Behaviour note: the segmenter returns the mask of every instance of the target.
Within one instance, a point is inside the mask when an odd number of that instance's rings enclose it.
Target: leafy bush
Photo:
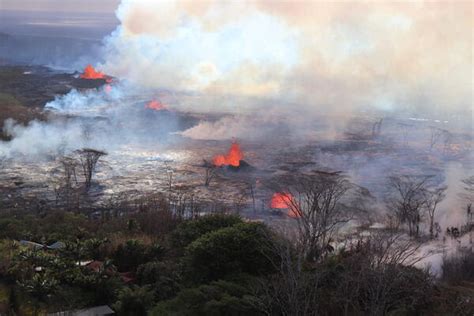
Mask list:
[[[213,214],[211,215],[207,215],[194,220],[189,220],[185,221],[178,226],[172,235],[172,240],[173,246],[181,249],[187,246],[192,242],[200,237],[205,234],[222,228],[229,227],[243,222],[240,217],[233,215]]]
[[[255,223],[241,223],[233,226],[224,228],[210,232],[202,236],[190,244],[186,249],[186,254],[184,260],[189,278],[196,282],[205,282],[220,279],[226,276],[235,274],[246,273],[254,275],[265,274],[272,271],[272,266],[268,258],[269,254],[267,246],[269,242],[269,233],[264,225]]]
[[[190,288],[182,290],[174,299],[160,303],[151,310],[150,315],[154,316],[167,315],[198,316],[217,315],[262,315],[255,307],[257,300],[249,291],[246,287],[230,282],[220,280],[207,285],[202,285],[196,288]]]
[[[180,279],[179,268],[175,262],[149,262],[139,266],[137,269],[137,281],[142,285],[151,285],[154,290],[154,295],[156,300],[164,300],[173,297],[180,290]]]
[[[118,295],[118,300],[113,306],[115,310],[119,316],[143,316],[147,315],[147,310],[151,305],[153,301],[153,295],[148,287],[141,287],[135,286],[131,288],[126,287],[121,290]]]
[[[120,271],[127,271],[134,270],[142,263],[159,259],[163,256],[164,252],[164,248],[157,244],[153,244],[149,246],[142,243],[137,240],[131,239],[124,244],[120,244],[113,255],[114,264],[117,266]]]

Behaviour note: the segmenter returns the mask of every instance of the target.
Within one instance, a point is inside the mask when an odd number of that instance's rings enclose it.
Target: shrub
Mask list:
[[[207,285],[202,285],[196,288],[190,288],[182,290],[175,299],[159,303],[149,314],[153,316],[168,315],[196,316],[219,315],[261,315],[256,309],[256,298],[252,296],[246,287],[230,282],[220,280]]]
[[[120,245],[118,247],[113,255],[114,264],[117,266],[120,271],[127,271],[134,270],[141,264],[146,262],[155,260],[159,259],[163,256],[164,252],[164,248],[157,244],[153,244],[150,246],[145,245],[137,240],[131,239]]]
[[[137,281],[142,285],[151,285],[154,290],[155,299],[160,300],[168,299],[176,295],[180,288],[180,275],[178,271],[178,268],[175,262],[149,262],[139,266],[137,269]]]
[[[463,281],[474,281],[474,252],[470,251],[464,250],[450,257],[444,257],[443,260],[441,270],[442,268],[442,279],[447,282],[453,284],[457,284]]]
[[[192,220],[188,220],[180,224],[172,234],[172,240],[173,246],[179,248],[183,249],[195,240],[207,233],[223,228],[232,226],[239,223],[242,223],[242,219],[237,216],[233,215],[211,214],[213,215],[208,215]]]
[[[267,246],[269,242],[269,233],[264,225],[255,223],[241,223],[233,226],[224,228],[210,232],[202,236],[190,244],[186,249],[186,254],[184,259],[186,272],[191,279],[197,282],[202,282],[216,280],[224,277],[228,275],[246,273],[253,275],[264,274],[271,271],[272,266],[268,258],[269,254]]]

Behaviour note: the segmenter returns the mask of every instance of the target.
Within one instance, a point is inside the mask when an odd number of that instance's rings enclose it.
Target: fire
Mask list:
[[[155,100],[153,100],[151,101],[145,105],[145,108],[148,109],[157,110],[155,111],[165,110],[166,108],[166,106],[159,101]]]
[[[240,162],[243,158],[243,154],[238,143],[237,142],[233,142],[229,151],[227,155],[218,155],[213,158],[213,162],[215,166],[221,166],[230,165],[236,167],[240,166]]]
[[[95,70],[95,69],[92,65],[88,64],[85,68],[83,72],[80,76],[80,78],[85,79],[93,79],[91,80],[98,79],[104,79],[108,82],[111,82],[111,79],[106,75],[99,71]]]
[[[290,193],[285,193],[279,192],[273,194],[270,204],[270,207],[274,209],[289,209],[287,214],[289,217],[296,218],[300,216],[294,206],[293,197]]]

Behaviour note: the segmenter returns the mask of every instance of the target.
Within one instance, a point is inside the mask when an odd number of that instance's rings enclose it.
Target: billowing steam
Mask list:
[[[378,110],[401,113],[406,117],[420,112],[444,120],[457,113],[470,120],[472,96],[471,75],[472,61],[469,4],[411,3],[352,4],[350,11],[344,3],[303,2],[290,4],[261,1],[221,2],[123,0],[116,12],[120,25],[104,42],[104,64],[86,68],[82,76],[88,78],[105,78],[109,74],[128,84],[113,85],[94,92],[74,91],[46,105],[62,114],[89,116],[99,115],[109,121],[109,126],[135,123],[124,139],[143,133],[143,118],[132,104],[144,87],[150,91],[165,90],[176,96],[173,108],[196,112],[232,112],[233,116],[207,121],[183,131],[181,135],[197,139],[256,139],[277,134],[303,138],[322,130],[313,123],[324,114],[339,114],[324,128],[332,129],[357,111]],[[86,124],[75,119],[50,123],[53,130],[65,125],[66,132],[47,136],[51,143],[73,142],[68,135]],[[24,138],[30,135],[26,129],[10,124],[7,129],[12,136]],[[99,140],[104,134],[95,129],[73,135],[85,135],[101,144],[110,144]],[[162,104],[147,103],[140,106],[155,109],[162,109]],[[169,124],[165,122],[158,130],[166,133]],[[30,128],[49,128],[39,123],[33,123]],[[16,145],[9,144],[3,151],[14,151]],[[149,94],[147,99],[139,97],[144,102],[157,101]]]
[[[371,107],[392,111],[403,110],[408,114],[423,110],[433,116],[460,111],[469,114],[472,97],[471,73],[472,65],[472,19],[468,3],[355,3],[349,9],[345,3],[250,1],[228,2],[224,1],[172,1],[124,0],[116,12],[121,25],[106,41],[107,55],[104,70],[113,75],[126,78],[142,86],[190,91],[205,94],[233,96],[247,96],[268,99],[273,103],[295,102],[306,110],[306,115],[330,110],[345,111]]]
[[[150,109],[145,106],[150,99],[146,94],[141,97],[130,98],[129,94],[141,96],[143,91],[126,85],[116,84],[103,86],[103,88],[84,91],[73,90],[64,96],[59,96],[53,101],[46,104],[45,108],[49,113],[47,122],[34,121],[25,126],[18,124],[12,120],[7,120],[4,125],[4,133],[11,137],[11,141],[0,143],[0,156],[12,157],[19,156],[34,160],[38,157],[61,155],[82,147],[90,147],[108,151],[132,144],[159,146],[167,143],[167,133],[176,131],[178,124],[178,118],[172,115],[163,116],[154,109]]]

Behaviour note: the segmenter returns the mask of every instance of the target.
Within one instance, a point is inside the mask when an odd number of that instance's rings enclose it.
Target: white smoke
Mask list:
[[[48,115],[47,121],[33,121],[25,126],[10,119],[5,122],[3,132],[12,139],[7,142],[0,142],[0,156],[12,157],[21,156],[33,160],[38,157],[62,154],[84,147],[90,147],[108,151],[112,150],[134,143],[146,143],[151,141],[156,145],[165,143],[169,132],[176,130],[178,118],[170,113],[163,115],[153,110],[144,108],[146,104],[156,96],[152,93],[148,93],[123,83],[117,83],[107,87],[82,91],[74,90],[67,94],[58,96],[52,101],[45,105]]]
[[[20,155],[28,156],[33,158],[39,156],[47,154],[54,155],[66,150],[71,149],[72,144],[79,147],[84,144],[84,131],[81,125],[77,122],[73,123],[65,121],[56,120],[50,123],[45,124],[44,122],[34,121],[25,126],[18,124],[12,119],[5,120],[4,129],[5,134],[12,137],[12,141],[0,143],[0,156],[10,157]]]
[[[244,5],[224,3],[207,8],[202,16],[193,14],[194,8],[187,3],[159,1],[123,1],[116,13],[122,24],[107,40],[107,60],[104,66],[105,71],[119,77],[125,77],[140,85],[177,90],[206,92],[224,94],[267,96],[279,93],[284,76],[295,66],[299,57],[295,31],[278,18]],[[224,24],[210,25],[226,16]],[[246,15],[236,14],[235,9],[245,9]]]
[[[89,114],[94,115],[102,111],[106,111],[111,104],[120,104],[120,101],[123,96],[123,87],[114,86],[114,87],[109,85],[108,88],[103,87],[101,90],[94,90],[79,91],[74,89],[65,95],[56,97],[53,101],[49,102],[45,105],[46,109],[63,114],[72,114],[85,115]]]
[[[431,3],[411,3],[395,4],[384,2],[369,5],[362,3],[347,7],[347,3],[332,3],[310,2],[284,3],[258,0],[233,2],[219,1],[177,1],[123,0],[116,12],[121,25],[106,41],[106,61],[102,69],[113,75],[126,78],[142,86],[194,92],[206,95],[235,97],[245,96],[263,99],[280,100],[283,106],[290,104],[306,107],[306,116],[317,116],[322,111],[344,111],[348,113],[368,107],[389,111],[404,111],[407,115],[422,111],[432,115],[446,115],[456,111],[471,115],[472,87],[472,36],[472,19],[469,15],[469,6]],[[454,83],[448,78],[456,78]],[[438,23],[447,20],[451,23]]]

